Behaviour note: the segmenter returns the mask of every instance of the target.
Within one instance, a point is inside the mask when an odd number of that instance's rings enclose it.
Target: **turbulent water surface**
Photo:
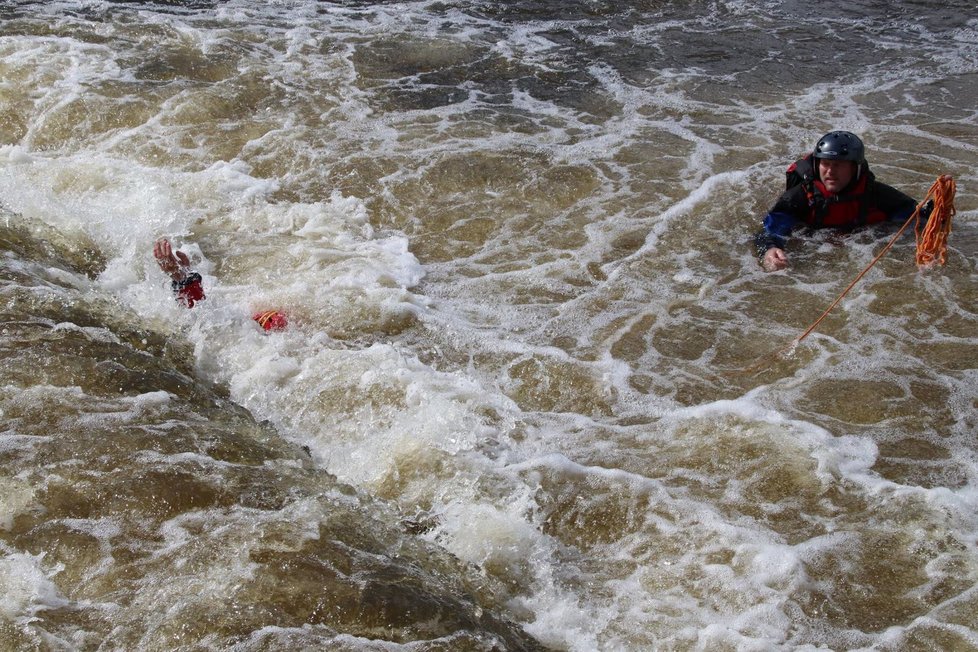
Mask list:
[[[823,2],[520,0],[394,2],[11,0],[0,12],[0,650],[146,650],[978,650],[978,201],[978,23],[971,0]],[[904,237],[809,338],[779,355],[875,256],[892,231],[810,234],[790,242],[791,269],[765,275],[751,250],[752,234],[783,183],[785,166],[833,127],[858,132],[877,176],[921,200],[939,174],[955,177],[957,210],[946,267],[917,270],[911,237]],[[176,303],[150,252],[163,235],[190,255],[208,298],[190,311]],[[250,315],[273,307],[289,315],[289,329],[265,335]]]

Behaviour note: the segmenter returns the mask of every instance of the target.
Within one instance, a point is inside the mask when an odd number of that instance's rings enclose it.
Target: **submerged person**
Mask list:
[[[161,238],[154,245],[153,254],[162,271],[171,278],[171,289],[179,302],[189,308],[206,298],[202,284],[202,276],[191,269],[189,257],[183,251],[173,251],[171,243],[165,238]]]
[[[815,229],[828,227],[844,230],[890,221],[905,221],[915,210],[918,202],[897,189],[876,180],[866,161],[863,143],[856,135],[846,131],[832,131],[819,139],[812,153],[791,165],[788,170],[788,187],[764,218],[762,231],[755,236],[755,246],[763,268],[769,272],[786,268],[789,260],[785,251],[788,237],[796,226],[802,225]]]
[[[189,257],[183,251],[173,250],[171,243],[165,238],[161,238],[154,243],[153,255],[162,271],[171,278],[171,288],[178,302],[191,309],[196,303],[206,299],[202,283],[202,276],[191,268]],[[289,324],[285,315],[275,310],[257,312],[252,318],[266,331],[282,330]]]

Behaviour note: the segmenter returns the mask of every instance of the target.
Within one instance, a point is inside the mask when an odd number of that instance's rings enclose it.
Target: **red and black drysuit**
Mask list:
[[[788,187],[764,218],[762,231],[755,235],[755,245],[759,256],[763,257],[767,250],[775,247],[783,249],[793,229],[800,225],[812,228],[833,228],[847,230],[888,221],[904,221],[914,212],[917,204],[914,199],[894,188],[877,180],[865,161],[861,163],[856,177],[843,192],[836,195],[827,190],[817,175],[817,162],[811,154],[788,168]]]
[[[205,296],[202,284],[202,278],[200,274],[196,272],[190,272],[182,281],[173,280],[171,283],[171,288],[179,302],[189,308],[192,308],[196,302],[204,300]]]
[[[191,309],[196,303],[206,299],[202,284],[202,276],[196,272],[189,272],[182,281],[172,280],[171,287],[178,302]],[[274,331],[286,329],[289,320],[284,314],[275,310],[264,310],[253,315],[253,320],[259,324],[265,331]]]

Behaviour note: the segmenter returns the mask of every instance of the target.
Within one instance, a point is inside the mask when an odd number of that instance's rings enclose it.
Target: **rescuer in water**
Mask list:
[[[864,144],[855,134],[845,131],[832,131],[821,137],[810,154],[792,164],[787,171],[786,189],[764,218],[762,231],[755,236],[755,245],[763,268],[769,272],[787,268],[788,259],[785,249],[788,238],[794,228],[801,225],[814,229],[831,227],[842,230],[851,230],[862,226],[890,221],[905,221],[916,209],[917,201],[893,187],[878,181],[866,162]],[[930,206],[923,208],[921,217],[927,219]]]

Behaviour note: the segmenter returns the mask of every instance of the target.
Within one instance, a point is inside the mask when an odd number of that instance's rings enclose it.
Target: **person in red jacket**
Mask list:
[[[153,254],[162,271],[171,278],[171,288],[175,296],[176,300],[188,308],[192,308],[196,303],[206,299],[200,274],[191,270],[189,257],[182,251],[174,251],[170,242],[165,238],[160,238],[154,245]],[[253,318],[265,331],[280,330],[284,329],[288,324],[286,316],[275,310],[267,310],[256,313]]]
[[[206,298],[202,284],[202,278],[200,274],[191,270],[189,257],[183,252],[173,250],[170,242],[163,237],[155,243],[153,253],[162,271],[171,278],[171,288],[179,302],[189,308]]]
[[[864,145],[856,135],[846,131],[832,131],[819,139],[812,153],[792,165],[788,170],[788,187],[764,218],[763,229],[754,239],[761,265],[767,271],[776,271],[788,267],[788,259],[785,248],[788,237],[796,226],[803,225],[816,229],[829,227],[845,230],[892,220],[905,221],[916,209],[916,201],[893,187],[878,181],[866,162]]]

